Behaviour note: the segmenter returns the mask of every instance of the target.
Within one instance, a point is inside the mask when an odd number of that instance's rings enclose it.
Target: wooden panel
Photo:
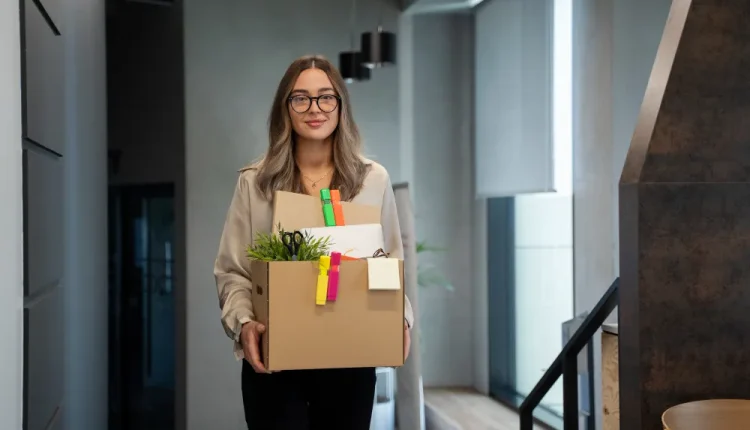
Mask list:
[[[24,135],[43,146],[61,154],[63,150],[65,129],[64,96],[64,56],[62,38],[54,33],[32,0],[23,0],[25,5],[25,93],[24,91],[26,127]],[[84,81],[77,85],[87,85]]]
[[[618,336],[613,334],[604,332],[602,335],[602,389],[603,411],[603,430],[620,430],[619,397],[619,359]]]
[[[63,353],[64,349],[63,334],[62,289],[54,288],[51,292],[29,306],[28,311],[28,341],[26,363],[28,367],[27,405],[28,411],[28,430],[44,430],[52,420],[63,399]]]
[[[686,0],[673,2],[622,174],[620,186],[620,287],[619,326],[621,425],[623,429],[661,430],[661,415],[668,407],[696,400],[723,398],[750,398],[750,360],[750,312],[750,264],[750,146],[750,97],[750,69],[744,66],[750,56],[750,2],[743,0]]]
[[[63,271],[63,239],[63,164],[62,160],[46,154],[33,151],[25,150],[26,166],[26,190],[25,203],[27,208],[26,255],[28,270],[27,294],[32,295],[43,289],[52,287],[60,282]]]

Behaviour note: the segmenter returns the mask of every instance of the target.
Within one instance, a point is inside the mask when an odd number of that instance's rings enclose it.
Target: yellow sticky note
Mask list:
[[[371,290],[400,290],[401,288],[399,260],[395,258],[368,258],[368,288]]]
[[[330,256],[321,256],[319,263],[319,272],[317,280],[316,293],[316,305],[325,305],[327,300],[328,278],[328,271],[330,267]]]

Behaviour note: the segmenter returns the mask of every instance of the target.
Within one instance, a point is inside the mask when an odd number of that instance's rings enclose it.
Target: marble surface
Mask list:
[[[621,276],[619,333],[621,428],[652,430],[661,429],[660,415],[669,407],[688,401],[721,397],[750,398],[750,347],[750,312],[750,205],[750,84],[750,2],[739,0],[674,1],[620,183],[620,270]]]
[[[618,335],[619,331],[618,324],[610,324],[606,323],[602,325],[602,331],[609,334]]]

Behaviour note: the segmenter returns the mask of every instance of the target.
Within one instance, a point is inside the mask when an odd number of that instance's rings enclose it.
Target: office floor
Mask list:
[[[174,429],[174,394],[170,391],[157,388],[144,389],[141,405],[135,405],[129,424],[128,430],[169,430]]]
[[[460,388],[434,388],[425,390],[426,420],[427,430],[519,430],[519,419],[517,413],[490,398],[470,389]],[[541,426],[534,428],[541,430]]]

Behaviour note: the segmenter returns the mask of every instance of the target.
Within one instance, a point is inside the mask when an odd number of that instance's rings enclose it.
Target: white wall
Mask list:
[[[187,264],[187,400],[188,430],[212,428],[239,429],[244,425],[240,388],[240,364],[233,359],[231,343],[222,330],[212,269],[222,227],[237,175],[237,169],[262,154],[267,146],[266,122],[274,92],[286,68],[293,59],[305,54],[319,53],[338,63],[338,52],[350,49],[350,2],[345,0],[326,0],[315,3],[288,0],[271,2],[206,1],[186,0],[184,7],[186,92]],[[355,116],[366,142],[367,152],[388,169],[394,182],[402,180],[399,138],[399,115],[398,68],[392,67],[373,71],[372,81],[350,85]],[[388,2],[358,2],[357,39],[360,32],[376,27],[381,7],[385,30],[396,31],[398,11]]]
[[[65,257],[64,287],[66,348],[64,354],[66,391],[63,409],[64,427],[69,430],[98,430],[108,428],[108,321],[107,174],[105,17],[104,0],[76,0],[65,4],[62,30],[65,47],[65,102],[66,126],[64,167],[65,173],[65,251],[60,255]]]
[[[474,249],[472,223],[474,199],[472,174],[473,40],[473,17],[469,14],[430,14],[413,17],[413,75],[404,85],[404,91],[412,91],[413,169],[412,173],[416,231],[418,240],[447,250],[441,252],[419,255],[420,268],[437,271],[447,277],[455,290],[449,291],[439,286],[420,287],[423,379],[425,386],[473,386],[474,379],[473,297],[476,284],[472,269]],[[478,276],[486,277],[486,271]]]
[[[515,248],[516,364],[516,387],[519,392],[527,394],[532,390],[562,348],[561,325],[573,317],[573,265],[572,172],[572,63],[572,0],[555,0],[551,5],[552,49],[552,120],[553,166],[555,193],[516,196],[515,201]],[[542,402],[546,406],[562,410],[562,384],[559,380]]]
[[[22,234],[23,228],[22,197],[22,162],[21,93],[19,3],[15,1],[0,2],[0,71],[0,185],[0,237],[0,277],[3,281],[0,285],[0,361],[0,424],[1,429],[20,430],[22,425],[23,353],[23,278],[22,262],[23,248]]]
[[[613,117],[612,123],[613,149],[612,153],[614,222],[614,272],[619,275],[619,266],[618,195],[617,188],[624,163],[656,55],[668,15],[672,0],[614,0],[614,50],[612,83],[613,103],[612,113]]]
[[[617,224],[618,204],[618,184],[622,168],[671,3],[671,0],[587,0],[576,4],[577,29],[580,35],[575,49],[577,54],[575,68],[576,95],[575,120],[575,215],[576,313],[591,309],[619,272],[619,244]]]
[[[614,278],[612,263],[613,259],[612,238],[617,230],[613,221],[612,190],[612,136],[611,132],[612,114],[612,27],[613,0],[586,0],[574,3],[573,75],[574,89],[574,170],[573,176],[574,270],[575,312],[579,314],[592,308]],[[597,337],[594,349],[595,358],[594,397],[601,400],[601,350]],[[596,408],[596,422],[601,425],[601,410]]]
[[[574,195],[576,314],[591,309],[614,278],[612,239],[617,230],[613,224],[612,188],[614,173],[612,167],[612,107],[613,7],[613,0],[587,0],[576,3],[574,10]]]
[[[575,311],[580,313],[591,309],[619,273],[618,184],[622,168],[671,2],[671,0],[585,0],[574,2],[574,89],[574,251],[575,281]],[[595,347],[595,385],[597,398],[601,399],[600,348]],[[601,423],[601,411],[597,410],[598,422]],[[616,315],[611,315],[609,321],[616,321]]]
[[[476,191],[479,196],[488,198],[512,196],[522,194],[554,191],[552,132],[552,38],[553,2],[546,0],[486,0],[474,9],[476,18],[476,56],[474,64],[477,89],[475,96],[475,175]]]

